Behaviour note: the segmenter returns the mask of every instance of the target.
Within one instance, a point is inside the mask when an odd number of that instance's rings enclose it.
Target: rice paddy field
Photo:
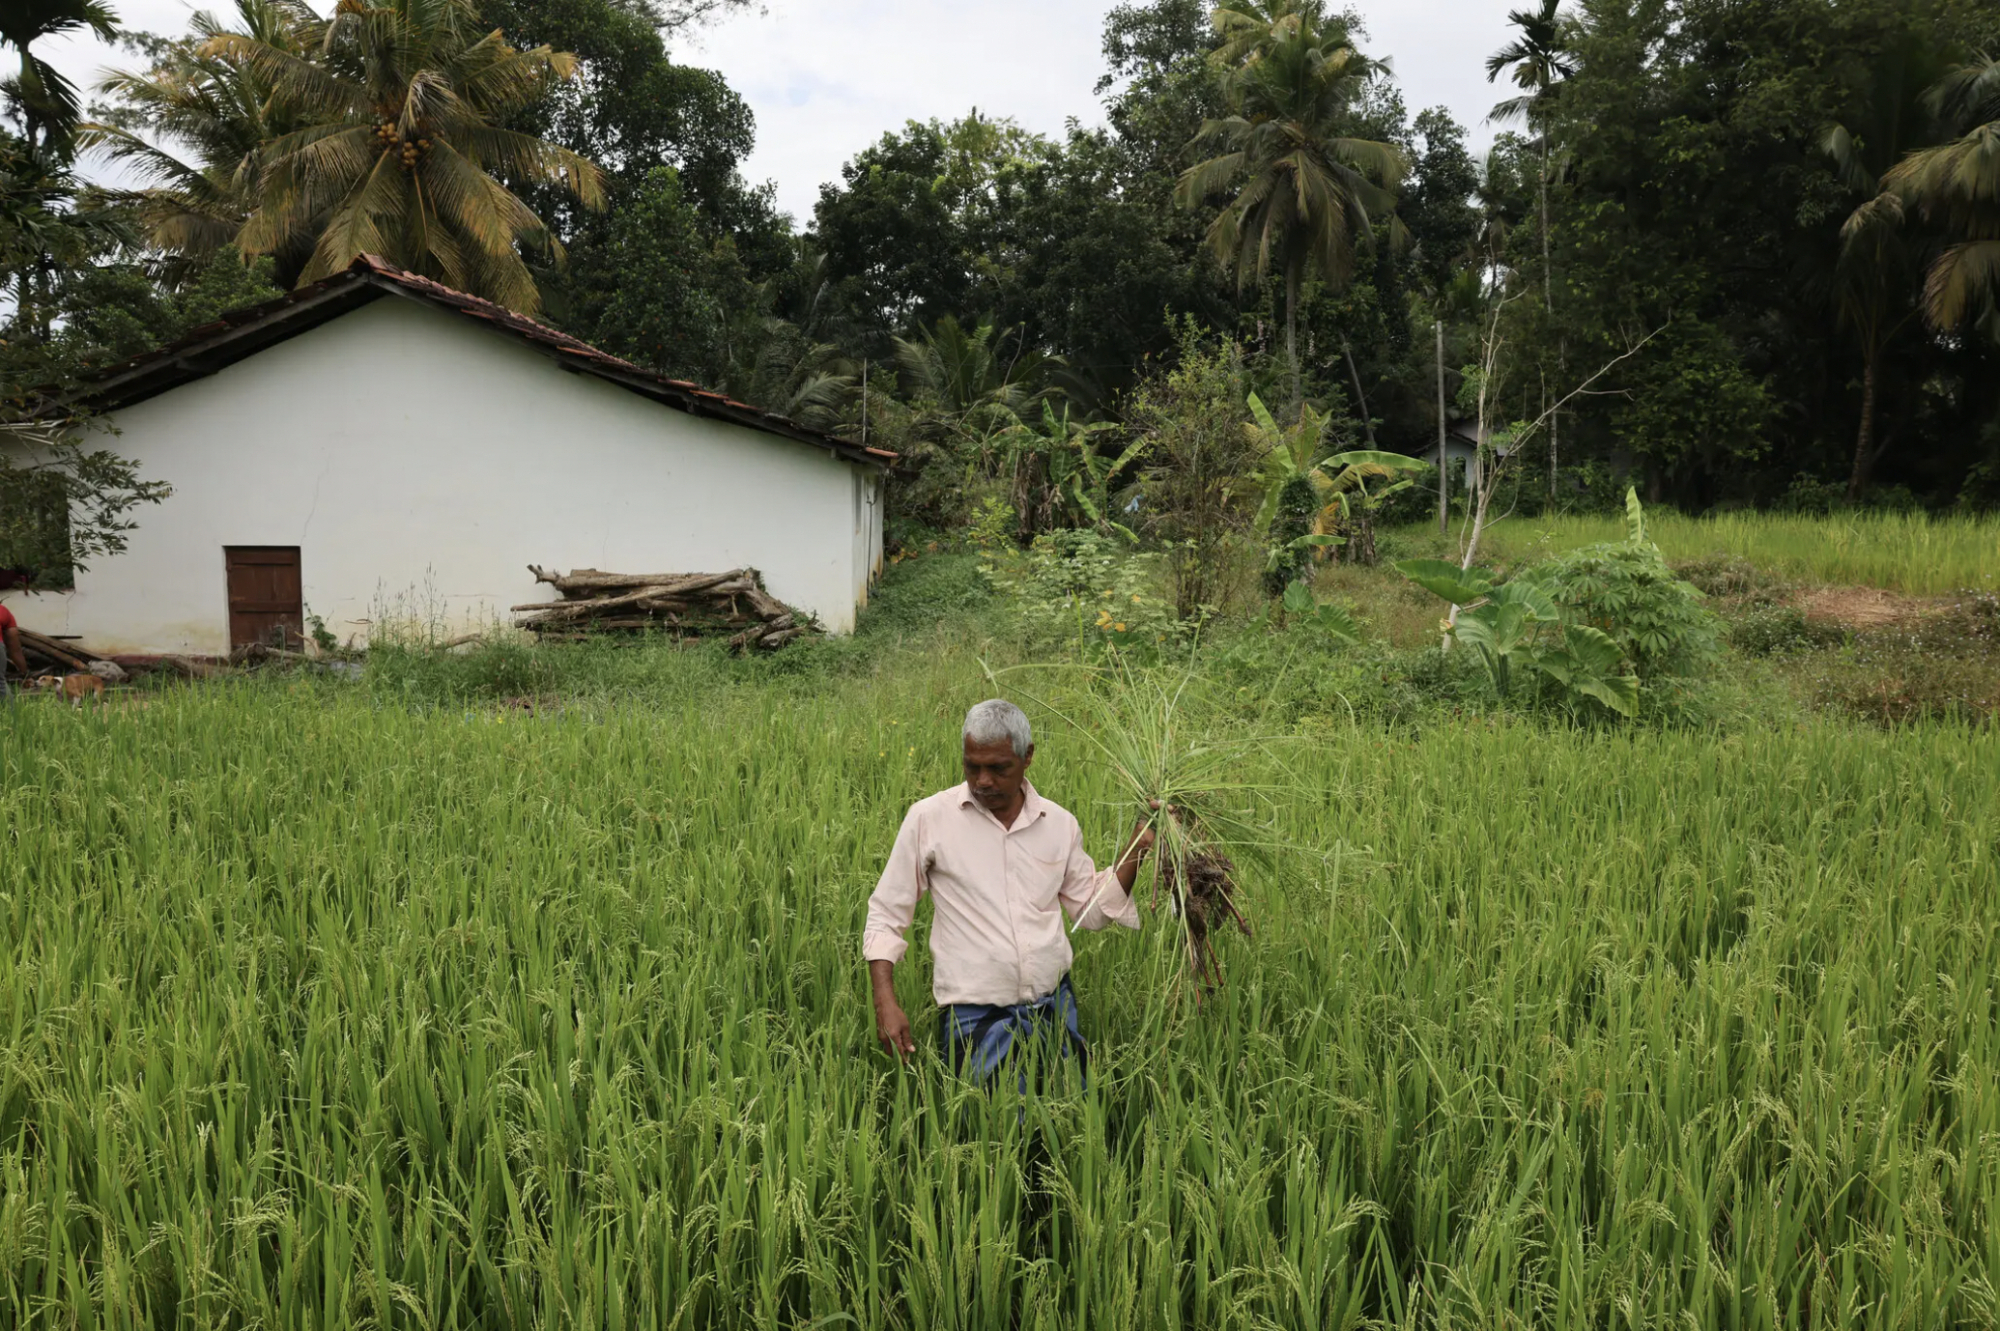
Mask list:
[[[1734,554],[1779,577],[1815,583],[1869,585],[1920,596],[2000,588],[2000,516],[1934,518],[1925,514],[1866,511],[1821,516],[1742,512],[1695,519],[1658,507],[1647,511],[1647,534],[1674,562]],[[1524,563],[1585,545],[1625,538],[1624,516],[1607,514],[1516,518],[1493,526],[1482,543],[1493,559]],[[1435,540],[1434,524],[1405,528],[1409,541]]]
[[[1220,942],[1227,986],[1199,1002],[1181,986],[1172,922],[1080,939],[1075,970],[1092,1076],[1029,1097],[957,1083],[936,1061],[922,930],[898,981],[926,1054],[901,1068],[876,1048],[858,939],[866,898],[907,802],[956,781],[957,718],[985,689],[970,658],[946,653],[812,684],[777,680],[542,712],[393,705],[367,688],[263,683],[165,691],[135,709],[14,705],[0,738],[0,1322],[11,1327],[1833,1327],[1975,1327],[2000,1323],[2000,734],[1945,725],[1891,731],[1817,723],[1732,735],[1582,732],[1497,720],[1409,735],[1326,727],[1265,757],[1273,835],[1301,849],[1245,883],[1258,937]],[[1101,860],[1129,819],[1079,743],[1043,728],[1038,788],[1077,811]]]

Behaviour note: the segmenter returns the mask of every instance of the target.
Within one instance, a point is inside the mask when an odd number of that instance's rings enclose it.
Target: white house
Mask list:
[[[1476,492],[1481,469],[1479,450],[1483,437],[1477,418],[1467,416],[1449,418],[1444,452],[1448,464],[1458,464],[1454,467],[1467,493]],[[1440,449],[1434,444],[1415,456],[1419,459],[1436,465]],[[1502,458],[1508,456],[1512,449],[1501,444],[1492,451]]]
[[[761,570],[769,591],[837,632],[850,629],[882,559],[882,479],[893,454],[857,446],[681,381],[668,380],[496,306],[365,256],[342,274],[202,327],[175,345],[115,368],[93,387],[90,399],[119,434],[106,444],[174,491],[161,505],[139,509],[127,551],[77,574],[73,591],[14,598],[23,622],[43,632],[77,634],[97,652],[217,653],[318,616],[340,639],[362,638],[386,617],[459,632],[505,620],[509,605],[557,597],[526,566],[637,572]]]

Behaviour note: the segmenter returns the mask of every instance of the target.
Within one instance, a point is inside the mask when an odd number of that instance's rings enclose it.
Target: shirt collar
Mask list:
[[[1048,806],[1031,782],[1024,782],[1024,799],[1022,809],[1011,827],[1004,829],[1009,833],[1020,830],[1045,816]],[[972,797],[968,783],[962,782],[955,790],[960,807],[975,809],[998,825],[999,819]]]

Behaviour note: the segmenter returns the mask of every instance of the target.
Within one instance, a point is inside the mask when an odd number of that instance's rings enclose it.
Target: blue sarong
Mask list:
[[[1077,1003],[1067,973],[1049,995],[1012,1006],[965,1003],[945,1005],[940,1026],[947,1063],[957,1072],[985,1082],[1021,1046],[1020,1090],[1026,1095],[1028,1054],[1046,1053],[1052,1045],[1059,1063],[1075,1056],[1087,1086],[1087,1047],[1079,1032]]]

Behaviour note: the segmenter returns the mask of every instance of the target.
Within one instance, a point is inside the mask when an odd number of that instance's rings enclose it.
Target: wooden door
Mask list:
[[[294,649],[302,643],[303,613],[299,547],[241,546],[225,547],[230,641],[232,648],[256,643]]]

